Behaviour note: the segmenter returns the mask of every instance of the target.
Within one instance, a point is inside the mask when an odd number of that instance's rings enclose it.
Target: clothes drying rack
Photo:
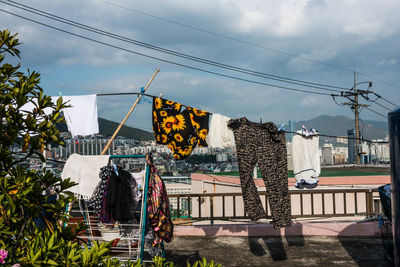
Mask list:
[[[138,260],[142,263],[149,260],[144,260],[144,254],[146,250],[145,245],[145,239],[147,223],[147,196],[150,173],[150,166],[148,165],[146,159],[145,164],[145,174],[143,182],[143,186],[142,199],[139,224],[118,224],[118,227],[113,231],[118,230],[120,236],[114,236],[120,240],[127,240],[127,249],[123,247],[111,247],[111,255],[123,261],[130,260]],[[100,222],[91,216],[88,206],[84,199],[80,199],[79,202],[81,212],[83,216],[84,222],[87,228],[86,231],[86,236],[81,236],[87,239],[89,248],[92,243],[95,239],[105,241],[104,237],[94,236],[95,230],[101,230],[98,225]],[[122,237],[118,228],[122,226],[126,228],[137,229],[137,234],[129,237]],[[109,160],[127,158],[133,159],[138,159],[142,158],[147,159],[147,155],[111,155]],[[164,245],[162,241],[161,245],[162,257],[165,257]]]

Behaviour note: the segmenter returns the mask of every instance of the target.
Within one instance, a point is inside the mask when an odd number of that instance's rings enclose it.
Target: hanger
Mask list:
[[[112,164],[114,170],[117,176],[119,176],[118,170],[116,164]]]

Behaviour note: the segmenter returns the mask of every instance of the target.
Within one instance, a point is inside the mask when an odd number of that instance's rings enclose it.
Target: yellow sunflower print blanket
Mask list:
[[[156,97],[153,97],[153,130],[157,143],[166,145],[170,148],[175,159],[183,159],[188,157],[196,146],[207,146],[205,139],[208,133],[209,121],[210,113],[190,107],[182,108],[182,104],[172,101]]]

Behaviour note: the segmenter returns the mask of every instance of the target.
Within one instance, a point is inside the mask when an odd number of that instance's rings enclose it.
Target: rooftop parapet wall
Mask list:
[[[325,222],[323,223],[295,223],[290,227],[278,229],[274,229],[271,224],[240,224],[210,225],[188,226],[175,226],[174,231],[174,236],[366,236],[378,236],[379,234],[378,222],[366,222],[362,223],[352,222]]]

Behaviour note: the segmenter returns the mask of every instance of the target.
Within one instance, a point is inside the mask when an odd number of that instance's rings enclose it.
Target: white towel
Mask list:
[[[207,143],[209,148],[223,148],[223,149],[236,147],[235,146],[234,136],[233,132],[227,125],[230,119],[227,117],[220,114],[212,114],[211,120],[209,128],[209,132],[206,138]]]
[[[64,115],[68,129],[73,138],[78,135],[85,136],[91,135],[99,133],[98,117],[97,104],[97,95],[93,95],[64,96],[62,96],[64,102],[68,102],[67,104],[71,106],[71,107],[63,109],[62,111]],[[21,111],[32,112],[35,106],[30,102],[21,107]],[[47,108],[43,110],[45,114],[48,115],[54,110],[50,108]],[[52,102],[57,103],[59,96],[51,96]]]
[[[91,197],[96,187],[100,180],[99,176],[100,168],[106,166],[109,160],[110,155],[90,156],[76,154],[72,154],[68,159],[64,167],[62,172],[61,177],[64,180],[71,177],[71,180],[79,184],[69,189],[70,192],[76,193],[85,197]]]
[[[293,169],[297,183],[302,179],[309,181],[310,178],[315,178],[319,177],[321,170],[320,163],[320,159],[318,151],[319,141],[319,135],[310,135],[306,137],[296,134],[293,136],[292,143]],[[298,133],[302,133],[299,130]]]
[[[97,95],[81,95],[77,96],[63,96],[63,102],[70,101],[67,103],[73,107],[63,109],[64,115],[69,131],[73,137],[79,135],[84,136],[91,135],[99,133],[98,117],[97,108]]]

